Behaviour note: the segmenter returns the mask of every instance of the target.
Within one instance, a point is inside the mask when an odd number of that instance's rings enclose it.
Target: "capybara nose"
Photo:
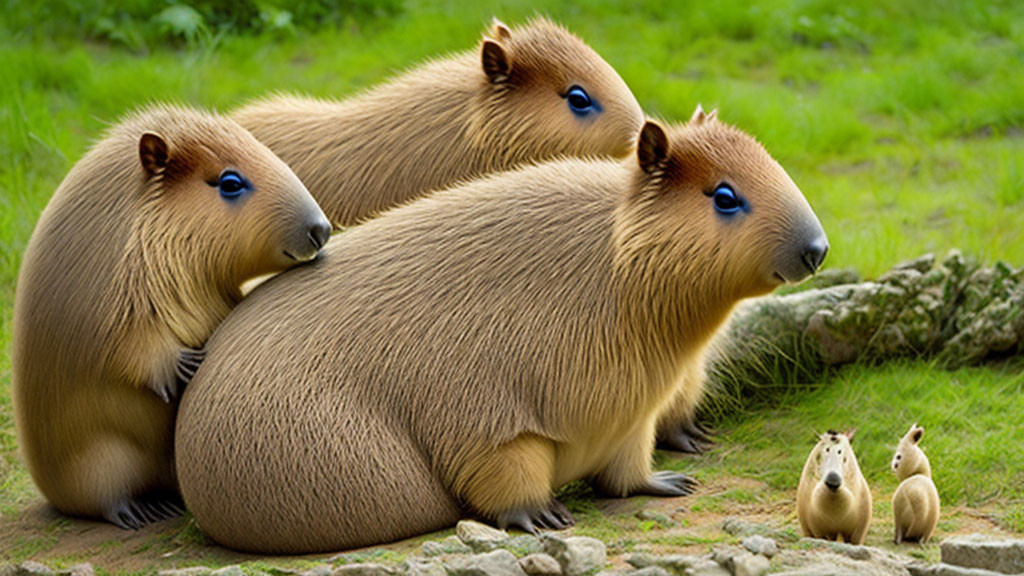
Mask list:
[[[309,230],[307,236],[315,248],[315,250],[320,250],[326,243],[330,237],[331,231],[331,225],[326,219],[320,218],[317,222],[312,225]]]
[[[820,236],[808,244],[804,248],[801,254],[801,259],[807,269],[814,274],[821,265],[827,254],[829,247],[827,240],[824,236]]]
[[[824,479],[824,483],[828,488],[831,492],[835,492],[840,487],[842,479],[838,473],[834,472],[829,472]]]

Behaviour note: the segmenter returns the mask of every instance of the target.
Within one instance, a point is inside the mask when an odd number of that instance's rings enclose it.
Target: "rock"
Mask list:
[[[733,576],[763,576],[768,573],[770,566],[769,560],[763,556],[744,552],[731,558],[730,568]]]
[[[245,576],[241,568],[237,565],[233,565],[231,566],[227,566],[210,572],[210,576]]]
[[[729,571],[718,563],[710,559],[701,559],[692,566],[686,569],[683,573],[689,576],[732,576]]]
[[[54,571],[53,570],[41,563],[33,561],[25,561],[16,566],[15,576],[54,576]]]
[[[410,558],[405,561],[402,565],[403,569],[399,572],[404,572],[406,576],[447,576],[446,570],[438,561],[430,559]]]
[[[641,520],[647,522],[651,522],[663,528],[670,528],[676,526],[678,523],[662,513],[656,511],[644,509],[637,513],[636,517]]]
[[[626,573],[630,576],[670,576],[670,573],[665,569],[659,566],[649,566]]]
[[[450,536],[440,541],[428,541],[423,543],[421,550],[424,555],[430,557],[451,554],[468,554],[472,552],[472,549],[456,536]]]
[[[1004,574],[1017,574],[1024,573],[1024,540],[1002,540],[979,534],[948,538],[940,544],[941,558],[943,563],[966,568],[978,568]]]
[[[329,576],[332,572],[332,567],[328,565],[320,564],[322,565],[317,565],[305,571],[301,572],[299,576]]]
[[[710,556],[704,556],[677,554],[659,555],[655,556],[647,553],[636,553],[627,558],[627,563],[636,568],[659,567],[674,573],[683,573],[686,569],[691,568],[710,559]]]
[[[934,565],[916,564],[907,565],[907,569],[911,576],[1006,576],[1005,574],[977,568],[966,568],[943,563]]]
[[[396,569],[382,564],[374,563],[355,563],[351,564],[347,564],[336,567],[331,574],[331,576],[392,576],[398,572]]]
[[[444,561],[444,568],[449,576],[526,576],[514,555],[506,550],[495,550],[487,553],[468,556],[458,556]]]
[[[72,566],[66,569],[59,571],[60,576],[94,576],[95,572],[93,566],[89,563],[80,563]]]
[[[824,540],[812,538],[802,538],[799,542],[810,547],[826,548],[832,551],[846,556],[852,559],[865,561],[872,559],[871,549],[866,546]]]
[[[543,547],[539,539],[531,535],[525,534],[514,536],[500,547],[507,550],[518,556],[524,556],[540,552],[542,551]]]
[[[524,572],[532,576],[559,576],[563,573],[561,566],[556,559],[546,553],[535,553],[526,556],[520,559],[519,563]]]
[[[509,540],[509,534],[503,530],[499,530],[478,522],[470,520],[461,520],[456,527],[456,534],[458,538],[476,552],[484,552],[494,550],[498,548]]]
[[[606,547],[604,543],[597,539],[586,537],[575,537],[565,538],[552,533],[542,535],[542,540],[544,551],[558,562],[566,576],[581,576],[590,572],[602,569],[606,562]]]
[[[776,542],[773,539],[758,535],[752,535],[743,538],[741,543],[743,547],[752,553],[762,555],[770,558],[776,554],[778,550]]]
[[[203,566],[195,566],[197,567],[192,567],[180,569],[175,569],[159,571],[157,576],[204,576],[213,572],[210,568]]]

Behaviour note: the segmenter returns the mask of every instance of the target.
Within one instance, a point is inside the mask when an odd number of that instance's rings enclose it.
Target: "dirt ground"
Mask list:
[[[774,491],[756,480],[721,475],[701,485],[695,495],[681,498],[635,498],[620,500],[571,497],[570,506],[574,509],[578,522],[571,532],[600,538],[608,544],[611,565],[623,566],[631,552],[676,553],[703,553],[713,544],[737,542],[738,538],[723,531],[723,520],[733,516],[756,526],[784,546],[800,538],[795,512],[795,491]],[[211,567],[247,563],[266,568],[300,569],[313,563],[338,560],[338,554],[272,558],[242,554],[220,547],[208,540],[189,517],[162,522],[138,531],[126,531],[107,524],[64,517],[40,499],[14,516],[4,517],[0,526],[0,556],[6,561],[37,560],[59,568],[84,561],[109,572],[151,573],[158,570],[199,565]],[[875,516],[867,544],[906,554],[919,560],[938,561],[938,542],[951,534],[972,533],[1006,534],[984,510],[957,507],[944,509],[937,536],[930,545],[895,547],[891,542],[891,517],[888,494],[875,494]],[[424,540],[444,538],[453,532],[449,530],[376,548],[343,552],[346,560],[396,561],[417,550]]]

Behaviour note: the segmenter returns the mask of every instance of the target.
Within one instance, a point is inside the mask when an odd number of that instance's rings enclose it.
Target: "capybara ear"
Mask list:
[[[911,439],[914,444],[918,444],[923,436],[924,431],[923,427],[919,427],[915,425],[911,433]]]
[[[510,60],[505,50],[500,44],[493,40],[485,38],[482,48],[482,66],[484,71],[492,83],[501,83],[508,80],[511,69],[511,65]]]
[[[668,140],[663,128],[656,122],[649,120],[644,124],[638,139],[637,150],[638,161],[642,170],[649,174],[654,174],[664,169],[668,156]]]
[[[856,433],[857,430],[854,428],[850,429],[849,429],[843,433],[848,439],[848,440],[852,440],[852,439]]]
[[[706,114],[705,122],[706,121],[712,121],[717,119],[718,109],[716,108],[710,112]]]
[[[510,28],[495,16],[492,16],[491,31],[493,37],[500,41],[508,41],[511,37],[511,33]]]
[[[139,152],[141,164],[146,172],[151,176],[161,173],[166,169],[169,158],[168,146],[163,137],[156,133],[147,131],[142,134],[139,143]]]
[[[705,113],[700,103],[698,103],[689,121],[691,123],[697,124],[701,124],[708,118],[708,114]],[[713,111],[712,114],[716,113],[718,111]]]

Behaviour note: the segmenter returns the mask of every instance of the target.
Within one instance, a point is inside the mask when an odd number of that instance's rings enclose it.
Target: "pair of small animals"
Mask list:
[[[808,202],[781,166],[750,136],[698,108],[686,124],[666,125],[646,118],[625,83],[601,57],[565,29],[541,19],[513,30],[496,21],[477,50],[432,62],[345,102],[279,97],[246,106],[229,118],[182,108],[157,105],[127,118],[73,168],[41,216],[25,254],[16,297],[13,350],[13,393],[21,450],[34,480],[50,502],[67,514],[103,518],[129,529],[179,513],[184,503],[210,537],[229,547],[264,553],[299,553],[372,545],[444,528],[468,513],[528,530],[568,527],[573,518],[552,494],[565,483],[586,478],[605,495],[686,495],[694,485],[687,475],[650,469],[655,439],[685,448],[703,389],[704,351],[737,302],[809,276],[821,265],[829,244]],[[244,297],[242,284],[292,267]],[[329,220],[349,228],[326,244]]]
[[[872,497],[869,487],[860,470],[850,442],[854,431],[843,433],[829,431],[822,435],[807,459],[801,477],[797,494],[797,514],[803,533],[807,536],[862,544],[867,534],[872,514]],[[889,467],[900,482],[893,496],[894,542],[898,544],[908,541],[927,543],[936,527],[940,511],[939,495],[931,477],[929,460],[919,445],[925,429],[914,423],[899,442]]]

